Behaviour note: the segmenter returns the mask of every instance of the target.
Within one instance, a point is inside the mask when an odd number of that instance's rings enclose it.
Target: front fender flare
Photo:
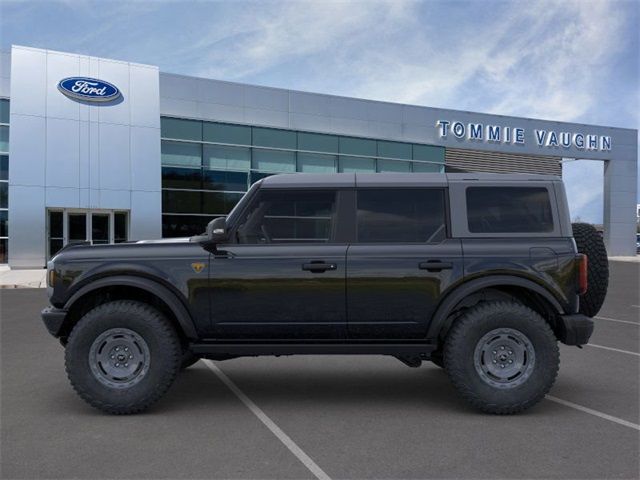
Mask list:
[[[177,295],[164,286],[153,280],[143,277],[127,275],[115,275],[101,278],[86,284],[77,291],[65,302],[64,309],[68,311],[72,307],[74,303],[87,294],[98,289],[111,286],[127,286],[142,289],[157,297],[165,303],[174,315],[182,330],[186,337],[190,339],[197,339],[198,335],[194,325],[193,320],[189,312]]]
[[[525,288],[543,297],[556,311],[559,315],[563,313],[564,309],[556,297],[547,289],[532,281],[522,277],[506,275],[492,275],[492,276],[474,279],[464,283],[450,292],[440,304],[432,318],[427,331],[427,338],[432,339],[437,339],[440,335],[442,331],[448,327],[447,322],[449,316],[457,304],[461,302],[464,298],[474,293],[486,288],[504,286],[513,286]]]

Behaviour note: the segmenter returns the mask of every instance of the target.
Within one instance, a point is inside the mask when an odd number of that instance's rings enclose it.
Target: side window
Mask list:
[[[333,236],[336,214],[336,191],[331,190],[315,191],[276,190],[262,189],[246,213],[237,230],[237,236],[239,244],[298,243],[329,243]]]
[[[444,189],[362,189],[357,192],[357,236],[358,242],[367,243],[438,243],[446,237],[446,230]]]
[[[470,187],[466,189],[466,200],[469,231],[473,233],[536,233],[553,231],[554,226],[548,190],[543,187],[497,187]]]

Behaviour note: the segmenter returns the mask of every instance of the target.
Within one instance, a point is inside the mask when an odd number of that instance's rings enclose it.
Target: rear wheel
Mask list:
[[[511,414],[520,412],[532,406],[542,399],[554,383],[559,366],[559,352],[556,339],[550,327],[540,315],[520,303],[502,301],[481,303],[470,309],[453,325],[445,341],[444,352],[444,367],[455,387],[471,405],[485,412],[499,414]]]
[[[584,223],[572,223],[573,236],[579,252],[585,254],[588,258],[587,268],[588,288],[586,293],[580,296],[580,305],[579,312],[587,316],[592,317],[598,314],[604,302],[607,293],[609,276],[609,269],[607,252],[602,237],[592,225]]]
[[[123,300],[103,304],[88,312],[74,327],[69,337],[65,353],[66,370],[72,385],[81,398],[94,407],[112,414],[127,414],[141,412],[157,401],[170,387],[179,369],[182,356],[179,339],[171,323],[159,312],[149,305],[137,301]]]

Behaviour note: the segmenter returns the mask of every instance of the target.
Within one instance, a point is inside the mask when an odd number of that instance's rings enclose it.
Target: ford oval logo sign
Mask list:
[[[84,77],[69,77],[61,80],[58,84],[58,89],[65,95],[71,98],[93,102],[108,102],[119,98],[121,94],[119,89],[111,83],[99,79]]]

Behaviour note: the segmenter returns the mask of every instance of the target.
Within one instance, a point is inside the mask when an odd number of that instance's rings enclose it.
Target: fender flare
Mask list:
[[[492,287],[505,286],[515,286],[525,288],[543,297],[554,309],[559,315],[563,313],[564,309],[556,297],[550,291],[531,280],[519,276],[503,275],[491,275],[493,276],[479,278],[465,282],[452,290],[445,298],[436,309],[428,328],[426,337],[430,339],[437,339],[440,335],[441,331],[449,326],[447,320],[456,305],[466,297],[483,289]]]
[[[197,339],[198,335],[191,316],[189,312],[177,295],[164,286],[153,280],[138,276],[126,275],[114,275],[100,278],[85,285],[78,290],[65,302],[64,309],[68,311],[72,307],[74,303],[87,294],[98,289],[111,286],[128,286],[141,289],[157,297],[168,306],[176,319],[186,337],[190,339]]]

